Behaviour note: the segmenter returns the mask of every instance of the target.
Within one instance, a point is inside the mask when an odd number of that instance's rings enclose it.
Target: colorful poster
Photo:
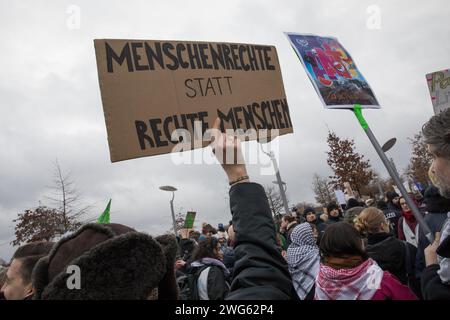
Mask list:
[[[369,85],[363,76],[357,68],[353,60],[349,54],[338,41],[336,38],[322,37],[310,35],[291,33],[285,33],[307,72],[308,75],[325,108],[353,108],[353,104],[360,104],[362,108],[380,108],[377,100]]]
[[[435,114],[437,114],[449,108],[450,106],[450,73],[449,69],[444,70],[428,74],[426,76],[427,81]]]

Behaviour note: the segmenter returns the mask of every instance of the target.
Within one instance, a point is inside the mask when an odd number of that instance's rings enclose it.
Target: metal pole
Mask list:
[[[397,186],[400,191],[406,202],[410,208],[428,240],[432,244],[434,240],[434,236],[431,232],[430,228],[424,220],[420,212],[408,194],[391,162],[389,160],[383,151],[376,138],[369,127],[367,123],[363,117],[360,105],[355,105],[353,111],[361,125],[382,161],[387,170]]]
[[[390,158],[390,162],[392,166],[392,167],[397,175],[397,176],[401,177],[400,176],[397,170],[396,166],[392,157]],[[400,181],[402,181],[401,178]]]
[[[282,197],[283,205],[285,210],[285,214],[289,214],[289,209],[288,205],[285,190],[282,181],[277,162],[275,157],[272,151],[271,151],[269,155],[272,161],[276,174],[277,182],[279,187],[280,193]]]
[[[176,223],[174,211],[173,204],[174,197],[174,193],[172,190],[173,196],[171,200],[170,199],[170,204],[172,217],[173,223],[173,227],[175,235],[177,235],[176,227]]]

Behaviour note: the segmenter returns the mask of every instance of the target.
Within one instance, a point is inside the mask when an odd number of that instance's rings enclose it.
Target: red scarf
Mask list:
[[[412,224],[416,222],[415,216],[414,215],[412,211],[410,210],[407,211],[403,210],[402,213],[403,216],[408,222]]]

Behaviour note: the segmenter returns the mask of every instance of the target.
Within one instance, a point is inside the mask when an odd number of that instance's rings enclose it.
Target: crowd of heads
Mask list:
[[[450,110],[432,118],[423,128],[424,136],[434,160],[430,170],[430,178],[432,182],[423,193],[409,194],[406,198],[391,190],[385,193],[382,199],[370,198],[364,200],[351,197],[343,204],[332,202],[321,208],[307,207],[301,208],[295,207],[290,213],[272,216],[263,188],[251,190],[248,197],[238,197],[239,205],[233,208],[233,220],[226,224],[220,223],[215,227],[205,221],[199,230],[181,229],[177,234],[154,237],[120,224],[86,224],[74,233],[65,236],[57,242],[31,242],[18,248],[9,263],[2,262],[0,268],[1,298],[9,300],[34,299],[172,299],[205,300],[224,299],[240,286],[244,286],[246,298],[259,297],[258,293],[249,294],[248,287],[260,285],[265,289],[259,291],[267,295],[267,283],[273,282],[276,291],[288,274],[289,284],[296,292],[288,297],[294,299],[425,299],[450,297],[450,223],[448,217],[450,210]],[[411,211],[410,203],[416,206],[435,237],[432,243],[420,224],[417,214]],[[250,210],[255,213],[244,224],[242,210]],[[241,181],[240,193],[255,185],[246,181]],[[270,271],[263,276],[252,275],[260,264],[263,271]],[[234,193],[230,192],[230,198],[239,193],[234,188]],[[281,279],[270,280],[271,274]],[[241,280],[233,282],[238,273]],[[263,260],[257,257],[269,253]],[[266,230],[264,234],[256,234],[262,229]],[[251,277],[248,282],[241,277]],[[234,225],[234,221],[240,221],[240,225]],[[251,230],[255,235],[245,234]],[[80,281],[84,287],[79,291]]]

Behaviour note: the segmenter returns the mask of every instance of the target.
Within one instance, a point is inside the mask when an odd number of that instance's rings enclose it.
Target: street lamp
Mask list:
[[[281,181],[282,186],[283,184],[284,190],[285,192],[287,190],[287,186],[285,182]],[[278,185],[278,181],[272,181],[272,183]]]
[[[385,153],[391,149],[395,144],[397,139],[395,137],[390,139],[382,146],[382,149],[384,153]],[[398,175],[399,175],[393,159],[392,157],[389,159],[391,163],[393,168],[397,174]]]
[[[290,211],[288,205],[285,191],[285,187],[283,186],[284,182],[282,181],[281,176],[279,170],[278,164],[274,155],[273,151],[267,152],[263,149],[261,142],[259,145],[260,145],[262,152],[269,156],[272,162],[276,175],[276,184],[278,184],[281,196],[282,196],[283,205],[285,210],[285,215],[289,214]]]
[[[383,153],[384,151],[385,153],[391,149],[395,144],[397,139],[395,137],[390,139],[382,146]]]
[[[385,153],[391,149],[395,144],[397,140],[395,137],[394,137],[385,142],[381,148],[384,153]],[[392,157],[389,159],[393,168],[397,174],[398,176],[398,172],[396,168],[395,164]],[[378,181],[378,186],[380,191],[382,191],[382,189],[379,180]],[[383,195],[384,197],[384,194]]]
[[[170,205],[172,217],[173,223],[173,227],[175,235],[176,235],[176,223],[174,211],[173,204],[174,196],[174,192],[178,189],[172,186],[160,186],[159,188],[160,190],[172,192],[172,198],[170,201]]]

